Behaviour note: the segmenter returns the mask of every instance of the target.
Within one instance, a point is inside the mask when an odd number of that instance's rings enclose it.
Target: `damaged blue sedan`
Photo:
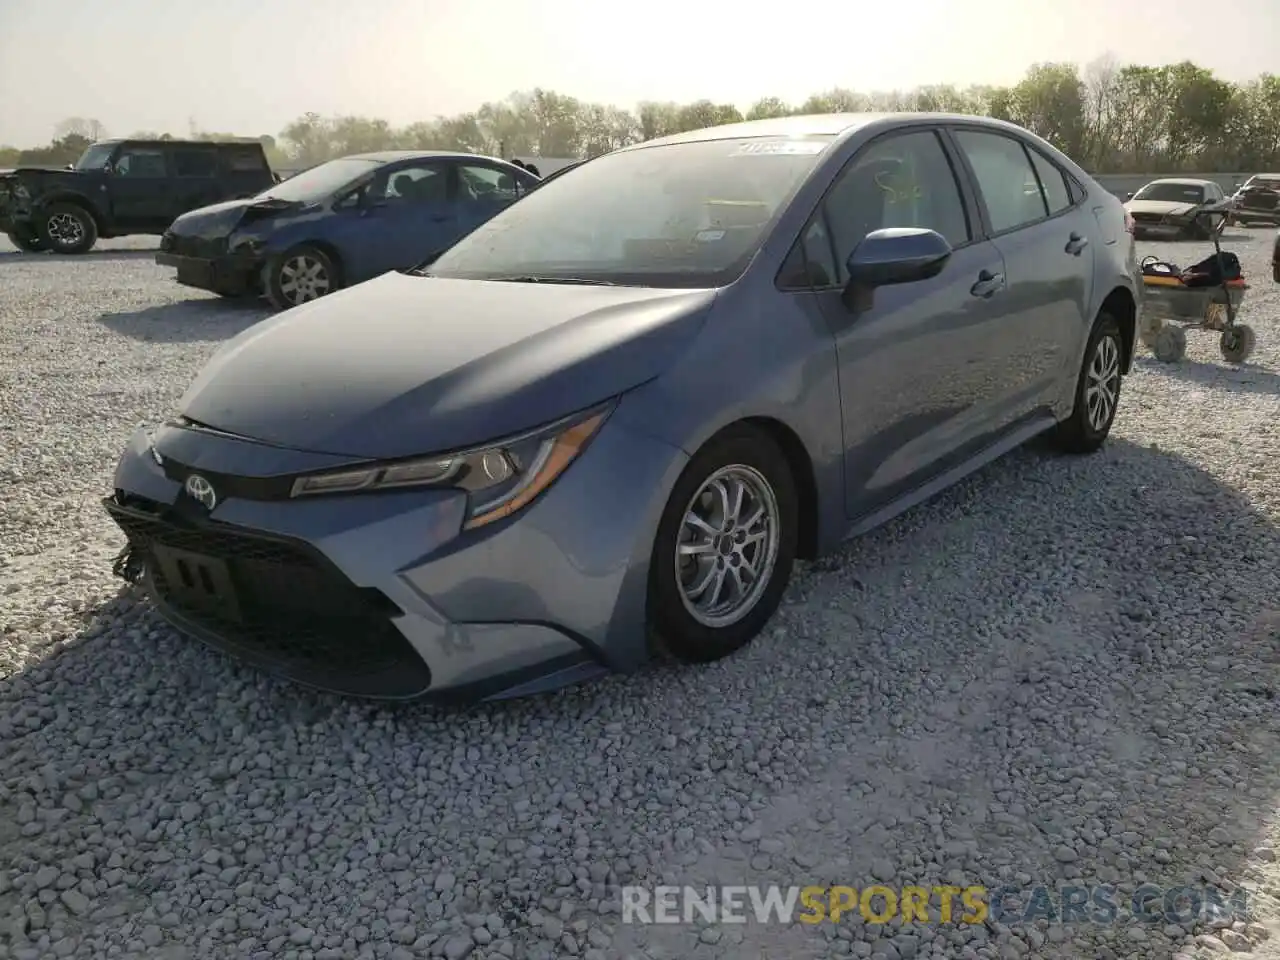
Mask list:
[[[171,422],[136,432],[119,462],[106,508],[129,538],[116,572],[145,586],[159,610],[177,629],[269,671],[330,692],[387,699],[513,697],[639,666],[658,652],[696,663],[728,656],[758,635],[779,606],[797,558],[813,558],[919,502],[1044,431],[1066,452],[1090,453],[1108,437],[1132,354],[1140,290],[1131,227],[1119,202],[1050,144],[1009,123],[943,114],[796,116],[686,133],[616,151],[547,181],[429,263],[303,303],[246,331],[220,349],[189,388]]]

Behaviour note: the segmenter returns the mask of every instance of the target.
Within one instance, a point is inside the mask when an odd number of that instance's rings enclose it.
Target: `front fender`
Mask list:
[[[71,203],[85,208],[94,219],[99,232],[103,232],[106,226],[107,216],[97,201],[82,192],[69,190],[56,190],[47,193],[43,193],[33,199],[31,206],[31,216],[37,216],[54,205],[62,203]]]

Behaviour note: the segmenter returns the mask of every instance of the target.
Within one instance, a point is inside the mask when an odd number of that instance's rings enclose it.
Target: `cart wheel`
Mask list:
[[[1225,330],[1227,315],[1226,305],[1219,303],[1210,303],[1207,307],[1205,313],[1205,325],[1208,329],[1217,330]]]
[[[1160,332],[1164,327],[1163,321],[1159,318],[1144,314],[1141,321],[1139,335],[1141,342],[1150,349],[1154,349]]]
[[[1185,332],[1181,328],[1167,324],[1159,333],[1153,348],[1153,352],[1158,360],[1165,363],[1177,363],[1185,357],[1187,344]]]
[[[1224,359],[1231,363],[1244,363],[1252,353],[1256,344],[1256,333],[1249,325],[1235,325],[1230,329],[1224,330],[1220,339],[1220,349]]]

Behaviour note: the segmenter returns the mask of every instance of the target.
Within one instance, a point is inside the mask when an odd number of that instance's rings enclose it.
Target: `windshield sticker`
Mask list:
[[[739,143],[736,150],[729,155],[730,157],[747,156],[780,155],[815,155],[821,153],[828,145],[826,141],[803,140],[756,140]]]

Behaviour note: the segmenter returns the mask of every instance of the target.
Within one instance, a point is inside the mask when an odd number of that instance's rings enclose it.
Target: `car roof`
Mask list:
[[[1216,185],[1215,181],[1201,179],[1185,178],[1161,178],[1149,182],[1146,186],[1150,186],[1156,184],[1169,184],[1185,186],[1199,186]]]
[[[168,139],[128,137],[110,138],[94,141],[93,146],[126,143],[167,146],[247,147],[259,147],[263,144],[258,140],[251,138],[232,140],[196,140],[173,138]]]
[[[993,118],[960,114],[923,112],[893,112],[887,113],[852,112],[791,116],[733,123],[675,134],[634,145],[625,149],[638,149],[652,146],[687,142],[781,136],[792,137],[819,136],[844,137],[861,128],[876,124],[893,125],[924,121],[975,124],[1018,133],[1025,135],[1026,131],[1012,124]]]
[[[349,159],[362,160],[379,163],[387,163],[412,159],[440,159],[457,158],[494,160],[494,158],[464,152],[450,151],[389,150],[348,155],[335,159]],[[506,162],[499,160],[500,164]]]

